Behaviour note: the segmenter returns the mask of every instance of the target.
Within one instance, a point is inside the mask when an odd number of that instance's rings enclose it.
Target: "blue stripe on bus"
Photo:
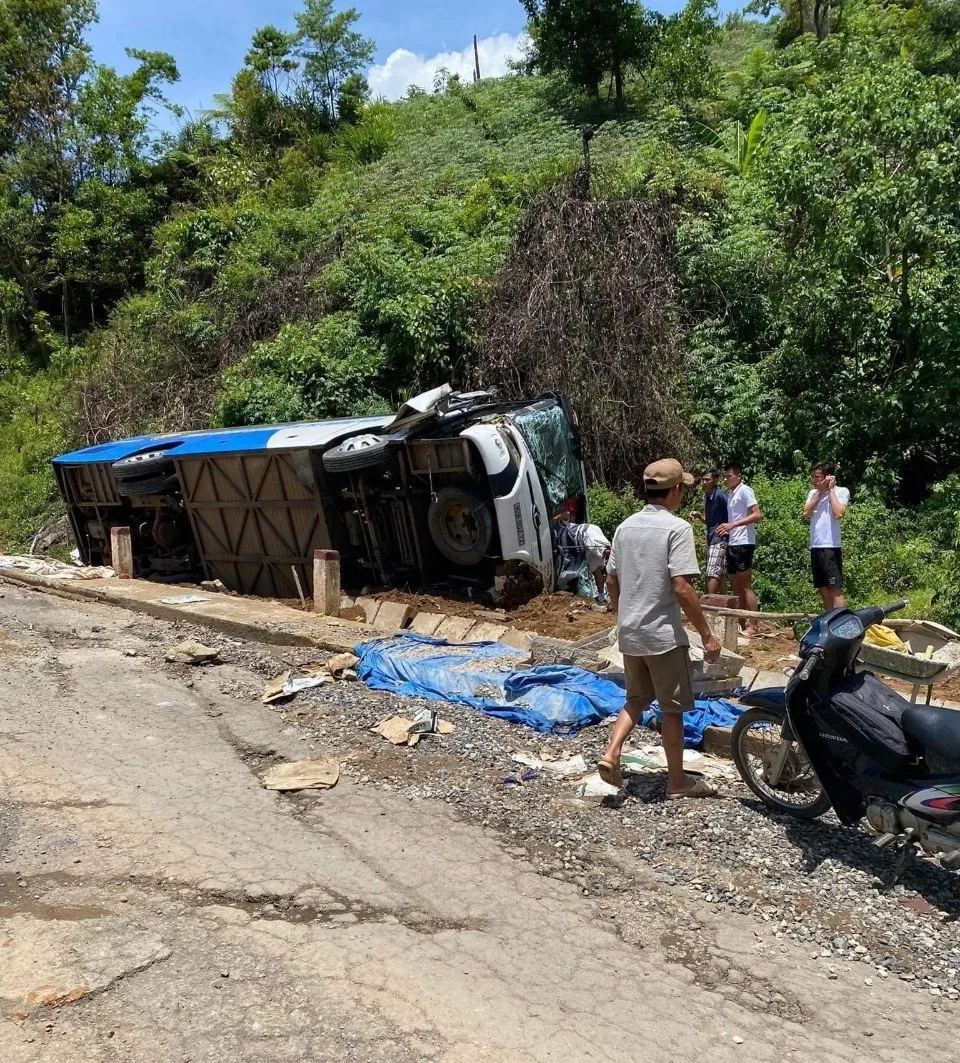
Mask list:
[[[362,417],[358,418],[340,418],[323,421],[190,432],[176,435],[142,436],[129,439],[99,444],[53,458],[54,464],[71,465],[94,463],[111,463],[132,455],[156,449],[168,451],[172,457],[197,456],[230,453],[241,453],[268,449],[272,437],[298,430],[308,436],[310,430],[343,428],[332,433],[337,436],[357,430],[382,426],[389,418]],[[292,439],[290,445],[283,449],[299,449],[305,445]]]

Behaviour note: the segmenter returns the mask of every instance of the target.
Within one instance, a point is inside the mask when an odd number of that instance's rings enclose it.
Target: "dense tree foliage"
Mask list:
[[[54,327],[68,346],[74,329],[93,326],[117,297],[140,283],[150,231],[163,215],[165,190],[153,180],[147,155],[149,103],[162,104],[161,86],[178,78],[173,58],[161,52],[128,51],[139,66],[124,77],[94,62],[84,34],[97,15],[93,0],[4,0],[0,5],[0,304],[7,357],[12,360],[16,351],[42,361],[50,346],[41,342]]]
[[[856,494],[857,593],[927,583],[926,606],[960,617],[960,360],[960,17],[955,0],[784,0],[720,22],[709,0],[692,0],[673,17],[659,16],[631,0],[525,0],[532,45],[517,74],[468,86],[439,73],[433,94],[414,88],[397,104],[371,100],[364,74],[374,47],[357,29],[357,13],[326,0],[304,1],[287,33],[269,25],[253,32],[244,64],[208,113],[160,137],[150,131],[177,68],[170,55],[134,51],[126,74],[97,64],[87,41],[95,0],[0,0],[0,540],[21,541],[57,509],[47,459],[65,445],[136,431],[288,419],[387,408],[411,391],[446,380],[469,381],[496,358],[491,301],[506,292],[522,313],[526,381],[607,379],[576,364],[592,346],[607,353],[596,364],[616,368],[600,322],[630,318],[591,313],[590,293],[653,292],[651,362],[670,351],[658,431],[627,387],[588,403],[591,440],[634,435],[631,466],[656,442],[716,460],[739,458],[764,488],[779,530],[765,533],[766,569],[781,575],[761,589],[769,602],[804,598],[790,561],[802,537],[789,513],[810,459],[831,458]],[[578,256],[573,219],[643,218],[646,203],[669,222],[668,273],[651,285],[642,255],[604,246]],[[532,250],[535,231],[569,289],[565,297],[523,301],[524,269],[536,283],[545,258]],[[535,211],[561,187],[563,196],[598,201],[595,209],[561,211],[538,230]],[[604,451],[592,460],[593,473],[619,489],[632,468]],[[538,331],[535,306],[551,307],[578,327]],[[601,511],[618,513],[630,497],[595,495]],[[590,181],[582,171],[586,124],[592,126]],[[607,277],[615,260],[639,275]],[[630,358],[644,358],[634,336]]]

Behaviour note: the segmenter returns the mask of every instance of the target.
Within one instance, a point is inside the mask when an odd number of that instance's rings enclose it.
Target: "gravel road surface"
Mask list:
[[[604,743],[603,728],[564,743],[451,706],[442,713],[457,729],[399,749],[367,731],[383,715],[414,712],[418,704],[343,682],[267,707],[259,702],[265,680],[313,655],[258,645],[22,590],[0,586],[0,819],[0,1058],[6,1063],[245,1063],[438,1060],[447,1063],[619,1060],[917,1061],[958,1056],[959,879],[918,860],[893,891],[877,888],[890,863],[859,834],[826,821],[802,825],[765,815],[731,776],[720,800],[706,804],[666,803],[658,776],[638,778],[616,808],[581,802],[570,785],[541,775],[522,786],[506,785],[510,750],[571,749],[592,759]],[[257,773],[279,761],[337,753],[344,771],[335,789],[288,795],[264,790]],[[190,636],[220,648],[223,664],[194,667],[164,663],[164,649]]]

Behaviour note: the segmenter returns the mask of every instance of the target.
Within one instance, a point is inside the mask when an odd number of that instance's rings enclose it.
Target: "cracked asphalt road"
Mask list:
[[[634,885],[611,906],[567,883],[537,874],[522,852],[479,824],[459,820],[442,802],[416,801],[344,777],[333,791],[287,796],[263,789],[251,767],[269,757],[302,758],[311,746],[294,722],[255,700],[222,695],[223,676],[258,685],[241,661],[189,672],[162,664],[162,648],[178,637],[171,627],[108,607],[70,602],[5,586],[0,599],[0,664],[6,680],[0,693],[0,1058],[6,1063],[246,1063],[434,1060],[443,1063],[708,1059],[712,1061],[910,1061],[958,1055],[956,1014],[940,1012],[899,981],[867,987],[861,974],[839,973],[834,980],[776,940],[762,922],[693,906],[618,852],[607,854],[630,871]],[[794,1018],[737,1005],[716,984],[716,971],[775,988]],[[709,961],[711,984],[698,975]],[[630,907],[633,923],[616,917]]]

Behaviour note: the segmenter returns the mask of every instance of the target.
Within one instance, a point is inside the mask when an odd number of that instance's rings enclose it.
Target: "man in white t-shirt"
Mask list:
[[[571,520],[570,510],[564,505],[554,518],[557,523],[563,525],[566,535],[560,549],[571,548],[583,552],[589,572],[593,575],[597,589],[596,600],[599,604],[607,604],[607,598],[605,589],[606,577],[606,561],[609,555],[611,544],[603,532],[597,525],[576,523]]]
[[[803,516],[810,524],[810,542],[813,583],[821,597],[826,611],[845,606],[846,602],[843,592],[843,574],[840,523],[849,505],[850,494],[848,489],[836,486],[835,467],[829,463],[819,463],[811,466],[810,475],[812,487],[803,510]]]
[[[739,609],[757,612],[759,605],[757,597],[752,587],[753,557],[756,543],[755,524],[763,519],[756,497],[752,489],[743,482],[742,469],[737,463],[730,463],[725,469],[725,482],[728,493],[727,503],[728,521],[718,526],[717,533],[722,536],[727,535],[727,569],[730,576],[732,593],[738,597]],[[758,629],[756,620],[750,618],[743,626],[745,635],[749,637],[756,634]]]

